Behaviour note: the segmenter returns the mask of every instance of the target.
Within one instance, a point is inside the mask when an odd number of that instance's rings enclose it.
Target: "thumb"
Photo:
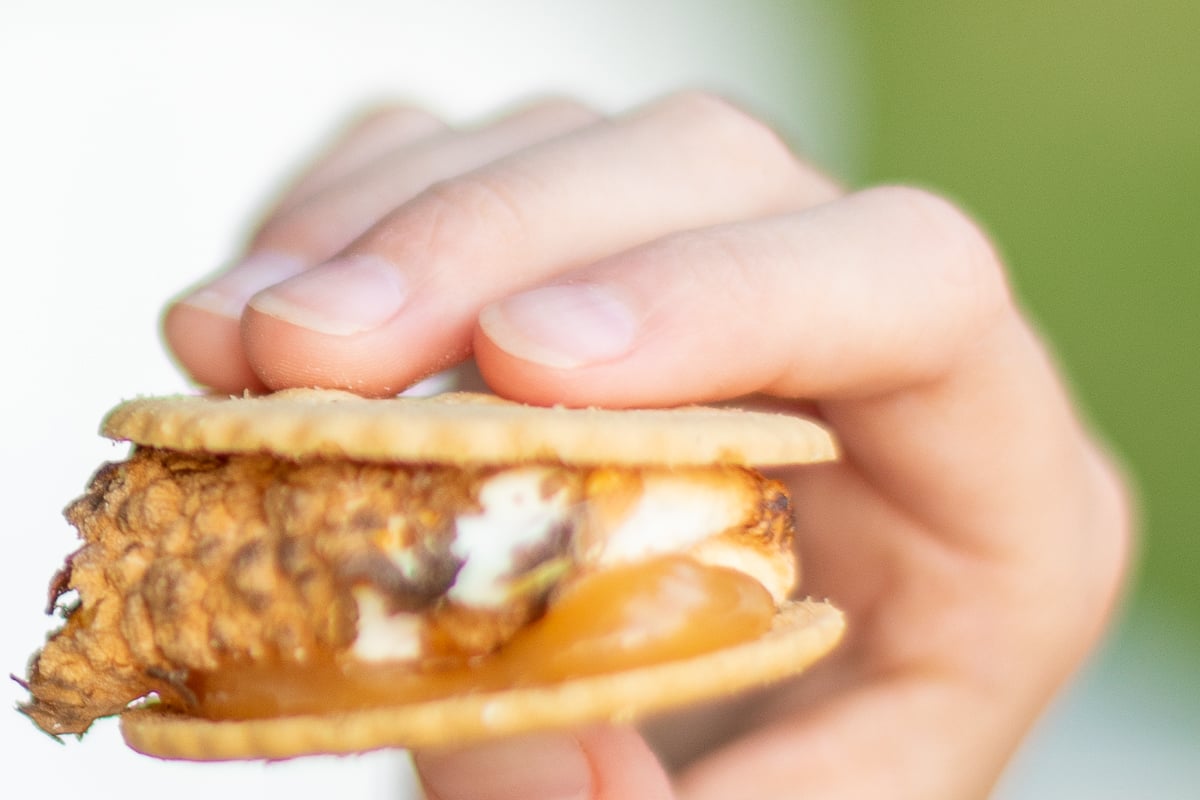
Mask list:
[[[414,754],[414,762],[423,787],[429,800],[612,800],[634,797],[650,800],[667,800],[673,796],[666,773],[643,739],[630,728],[596,727],[577,732],[555,732],[535,734],[458,749],[421,751]]]

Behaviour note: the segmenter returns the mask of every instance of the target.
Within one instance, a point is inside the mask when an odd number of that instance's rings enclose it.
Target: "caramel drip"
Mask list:
[[[493,655],[451,664],[378,664],[343,662],[331,657],[302,665],[265,664],[232,665],[215,672],[194,674],[187,683],[196,700],[191,712],[211,719],[245,719],[342,711],[436,699],[462,693],[542,685],[689,657],[757,638],[769,628],[775,609],[771,596],[757,581],[731,569],[703,565],[685,556],[667,556],[639,564],[610,569],[587,576],[568,588],[541,619],[526,628]]]

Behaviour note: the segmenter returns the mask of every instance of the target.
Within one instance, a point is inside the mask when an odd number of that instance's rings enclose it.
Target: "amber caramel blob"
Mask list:
[[[313,713],[318,714],[430,700],[463,693],[542,685],[690,657],[757,638],[769,628],[776,609],[771,595],[755,580],[735,570],[703,565],[685,556],[670,556],[592,574],[567,589],[542,618],[519,633],[495,654],[454,665],[372,664],[332,659],[305,665],[233,665],[216,672],[192,675],[187,684],[195,702],[189,712],[212,719],[248,719]]]

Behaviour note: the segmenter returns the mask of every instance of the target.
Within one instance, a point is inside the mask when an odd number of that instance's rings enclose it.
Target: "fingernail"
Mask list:
[[[461,750],[418,753],[415,760],[427,793],[439,800],[513,800],[531,798],[542,800],[586,800],[591,794],[591,768],[577,740],[568,734],[546,733],[489,743]]]
[[[376,329],[398,314],[407,299],[407,289],[404,278],[396,267],[383,259],[372,256],[350,256],[325,263],[253,297],[249,306],[255,310],[300,327],[324,334],[345,336]]]
[[[516,295],[485,308],[480,317],[480,325],[492,342],[513,356],[553,368],[572,368],[611,360],[626,354],[632,347],[638,323],[630,307],[605,287],[587,284],[571,284],[536,289]]]
[[[280,253],[263,252],[251,256],[229,268],[211,281],[181,298],[178,303],[184,304],[237,320],[252,296],[266,288],[295,276],[303,271],[305,265],[296,257]]]

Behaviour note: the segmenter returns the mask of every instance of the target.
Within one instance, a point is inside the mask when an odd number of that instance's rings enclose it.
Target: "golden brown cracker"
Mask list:
[[[107,416],[101,430],[108,437],[166,449],[223,453],[268,452],[287,458],[330,457],[375,461],[401,461],[464,464],[512,463],[542,461],[587,464],[682,466],[719,463],[767,466],[830,460],[837,454],[831,435],[815,422],[789,415],[697,406],[673,409],[618,410],[528,406],[481,394],[453,393],[430,398],[365,399],[342,391],[299,389],[258,397],[181,396],[137,399],[120,405]]]
[[[575,680],[549,686],[464,695],[446,699],[346,713],[243,721],[212,721],[187,717],[152,705],[128,711],[122,716],[121,727],[127,743],[137,751],[162,758],[192,760],[281,759],[314,754],[359,752],[390,747],[430,747],[460,744],[549,729],[576,726],[600,721],[629,722],[656,712],[732,694],[798,674],[834,647],[845,628],[841,613],[830,605],[810,600],[790,603],[781,610],[772,629],[758,640],[691,658]]]

